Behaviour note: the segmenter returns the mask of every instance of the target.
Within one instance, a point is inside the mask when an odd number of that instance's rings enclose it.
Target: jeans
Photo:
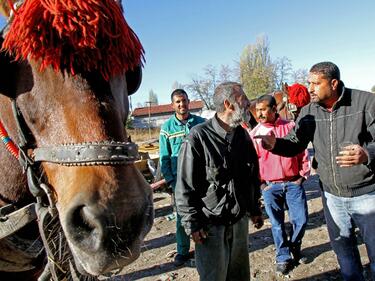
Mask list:
[[[200,281],[250,281],[250,271],[248,247],[248,217],[246,215],[236,223],[228,226],[224,225],[208,225],[208,236],[202,244],[195,244],[195,252],[196,266],[200,277]]]
[[[307,204],[305,191],[301,186],[291,182],[286,182],[282,183],[270,183],[266,189],[262,191],[266,212],[270,219],[273,238],[276,249],[276,263],[282,263],[292,260],[291,252],[299,254],[303,236],[304,236],[308,218]],[[288,207],[289,220],[292,226],[291,233],[289,233],[289,240],[286,232],[284,219],[285,221],[284,204]]]
[[[357,245],[357,240],[355,234],[355,226],[359,228],[362,237],[367,249],[372,275],[372,279],[375,280],[375,192],[359,196],[348,198],[335,196],[327,192],[323,192],[323,204],[325,217],[329,234],[331,245],[337,257],[343,279],[347,281],[364,281],[363,270]]]

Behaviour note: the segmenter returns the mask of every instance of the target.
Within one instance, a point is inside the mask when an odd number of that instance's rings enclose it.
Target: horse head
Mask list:
[[[307,87],[303,85],[298,83],[294,83],[294,84],[290,86],[286,83],[282,83],[282,98],[283,102],[281,106],[279,111],[284,110],[284,118],[290,120],[295,120],[298,116],[302,107],[306,105],[310,102],[310,96]]]
[[[24,143],[20,146],[24,161],[36,163],[32,168],[38,181],[43,181],[43,187],[52,193],[39,196],[45,200],[46,196],[56,208],[63,233],[69,246],[76,267],[81,274],[96,276],[124,267],[139,256],[141,243],[151,227],[153,219],[152,194],[150,187],[133,164],[136,154],[136,145],[127,142],[127,136],[124,125],[128,115],[128,95],[136,91],[140,83],[143,49],[137,37],[127,24],[115,0],[56,1],[38,0],[26,0],[19,9],[14,11],[14,17],[2,43],[0,59],[0,118],[12,139],[18,143]],[[0,178],[5,180],[0,185],[0,200],[17,204],[30,201],[31,195],[25,184],[27,179],[17,160],[0,146]],[[18,133],[19,128],[23,128],[23,134]],[[27,164],[22,169],[29,169]]]

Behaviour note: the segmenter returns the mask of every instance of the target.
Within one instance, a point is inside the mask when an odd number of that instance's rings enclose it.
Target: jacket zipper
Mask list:
[[[284,178],[286,177],[284,171],[281,159],[281,157],[278,157],[278,160],[280,161],[278,161],[281,168],[282,173],[282,177]],[[277,125],[273,124],[274,128],[273,131],[275,135],[275,137],[279,137],[279,136],[276,130],[276,126]]]
[[[330,116],[330,142],[331,162],[331,166],[333,174],[333,180],[334,186],[337,190],[339,197],[340,195],[340,191],[338,185],[337,187],[337,182],[335,170],[336,164],[334,160],[333,153],[333,114],[331,111]]]

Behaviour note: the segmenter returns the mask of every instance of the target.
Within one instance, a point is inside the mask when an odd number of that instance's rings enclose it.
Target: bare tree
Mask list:
[[[276,89],[281,89],[282,87],[282,83],[287,82],[291,74],[292,68],[291,60],[285,56],[276,59],[274,63],[274,69],[275,85]]]
[[[171,92],[175,90],[176,89],[183,89],[184,87],[185,86],[177,81],[174,81],[171,88]]]
[[[212,65],[208,65],[203,68],[204,76],[196,76],[191,79],[191,83],[186,85],[186,88],[191,92],[193,96],[203,101],[207,109],[214,109],[213,102],[212,98],[213,98],[214,91],[217,85],[222,82],[231,80],[233,75],[233,70],[227,65],[220,65],[220,71],[218,71],[216,67]]]
[[[148,103],[149,101],[150,105],[156,105],[160,104],[158,102],[158,98],[156,93],[151,89],[149,92],[149,98]]]
[[[292,79],[294,83],[299,83],[305,85],[307,85],[308,74],[308,70],[306,69],[304,69],[300,68],[302,69],[297,69],[297,70],[292,72]]]

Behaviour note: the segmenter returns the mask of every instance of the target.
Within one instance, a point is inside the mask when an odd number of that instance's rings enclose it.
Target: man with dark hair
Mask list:
[[[272,233],[276,250],[276,272],[283,274],[287,274],[301,259],[301,245],[308,219],[306,196],[302,183],[309,174],[310,168],[308,157],[307,150],[291,158],[276,155],[262,148],[259,139],[255,139],[254,143],[259,159],[262,194],[264,199],[265,208],[270,220],[272,227]],[[263,95],[256,100],[256,114],[259,121],[258,125],[250,132],[252,138],[257,135],[267,135],[273,132],[276,136],[281,137],[285,136],[294,126],[294,122],[282,119],[277,112],[276,99],[270,95]],[[288,207],[289,220],[292,227],[288,236],[285,224],[284,204]]]
[[[248,213],[257,228],[261,227],[263,223],[259,200],[260,195],[258,159],[252,142],[246,131],[240,126],[242,122],[249,122],[249,102],[239,83],[227,82],[219,85],[215,90],[213,100],[216,111],[215,117],[194,127],[182,145],[178,160],[178,169],[176,191],[176,202],[177,210],[182,219],[182,223],[187,233],[191,233],[195,246],[196,265],[201,281],[246,281],[250,280],[248,245],[248,219],[246,215]]]
[[[310,69],[308,80],[312,103],[303,108],[296,122],[296,126],[285,138],[275,138],[275,134],[255,136],[262,140],[263,147],[278,155],[293,156],[304,150],[309,142],[313,142],[322,188],[322,195],[324,211],[332,248],[336,253],[344,280],[364,281],[363,272],[354,229],[358,227],[367,248],[373,280],[375,280],[375,141],[375,97],[372,93],[346,88],[340,78],[339,68],[331,62],[323,62],[315,65]]]
[[[172,106],[176,113],[168,119],[161,127],[159,141],[159,148],[161,171],[165,180],[172,190],[172,197],[175,190],[177,170],[177,159],[181,144],[192,127],[205,121],[204,118],[189,113],[189,101],[187,93],[182,89],[176,89],[171,94],[171,98]],[[185,233],[184,229],[181,225],[181,218],[177,213],[176,222],[176,231],[177,253],[174,260],[174,264],[177,266],[181,266],[190,259],[189,248],[190,250],[190,237]]]

